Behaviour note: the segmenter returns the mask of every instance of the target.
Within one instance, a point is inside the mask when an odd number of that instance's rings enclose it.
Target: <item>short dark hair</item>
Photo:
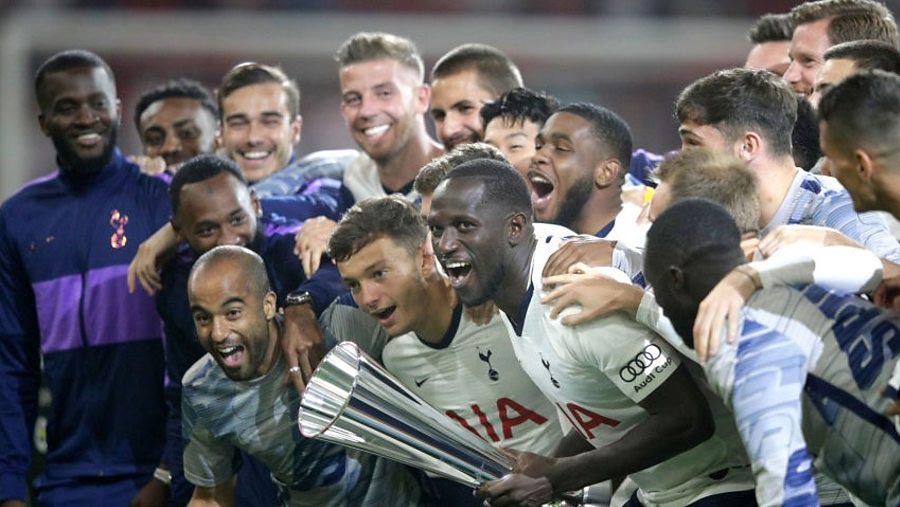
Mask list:
[[[750,30],[748,34],[748,38],[752,44],[760,44],[770,42],[791,41],[793,30],[793,20],[789,14],[776,14],[768,13],[759,17]]]
[[[180,205],[180,193],[183,186],[207,180],[214,177],[223,172],[228,172],[244,185],[248,184],[246,179],[238,167],[232,160],[215,155],[207,154],[197,156],[186,162],[174,175],[169,188],[170,201],[173,215],[178,212]]]
[[[878,69],[893,73],[900,74],[900,51],[895,47],[882,41],[868,40],[858,40],[838,44],[828,49],[824,55],[824,60],[837,59],[845,59],[853,61],[857,71]]]
[[[215,99],[210,91],[197,81],[185,78],[180,78],[168,81],[144,91],[140,96],[135,107],[134,120],[136,128],[140,133],[140,119],[143,113],[149,106],[158,101],[170,98],[184,98],[197,100],[203,108],[210,112],[215,120],[219,118],[218,110]]]
[[[791,133],[792,153],[796,166],[808,171],[817,163],[821,156],[819,136],[818,116],[811,103],[804,96],[797,94],[797,118]]]
[[[827,123],[829,137],[837,140],[847,149],[865,148],[872,153],[891,154],[893,159],[897,160],[900,147],[900,79],[898,75],[878,70],[853,74],[827,91],[823,96],[819,104],[820,119]],[[884,165],[889,168],[894,168],[895,163]]]
[[[702,199],[687,199],[678,202],[669,207],[654,221],[647,234],[644,263],[644,269],[647,280],[651,285],[659,286],[666,276],[670,267],[678,267],[689,274],[698,269],[715,269],[726,272],[735,266],[744,262],[743,253],[740,247],[741,233],[732,218],[724,208],[714,202]]]
[[[469,43],[456,47],[441,57],[433,67],[430,77],[431,81],[459,73],[466,70],[472,69],[476,70],[481,87],[490,92],[493,96],[498,97],[505,92],[517,87],[523,87],[523,82],[520,71],[508,56],[498,49],[485,44]]]
[[[423,195],[432,194],[449,171],[466,162],[477,159],[490,159],[502,161],[507,161],[506,157],[496,147],[480,142],[475,143],[466,143],[455,146],[452,150],[441,156],[432,160],[421,169],[414,180],[414,188],[418,193]]]
[[[488,203],[504,211],[514,213],[523,213],[531,222],[533,215],[533,211],[529,189],[524,179],[518,171],[507,162],[487,159],[478,159],[459,165],[446,175],[444,181],[456,179],[476,179],[482,182],[484,189],[481,205]]]
[[[541,127],[559,106],[558,101],[553,97],[543,92],[538,92],[522,87],[518,87],[505,92],[495,101],[485,104],[479,112],[485,126],[499,116],[509,125],[521,124],[527,120]]]
[[[622,177],[626,174],[630,165],[633,148],[631,132],[627,123],[616,113],[604,107],[588,103],[572,103],[559,108],[556,112],[573,114],[582,118],[591,124],[591,130],[596,140],[617,159],[622,163]]]
[[[757,178],[754,172],[742,161],[729,155],[718,154],[708,149],[698,148],[676,152],[666,156],[656,171],[656,176],[670,188],[671,203],[691,198],[701,198],[710,200],[724,207],[743,232],[755,231],[759,229],[760,206],[757,191]]]
[[[821,0],[810,2],[805,2],[793,8],[790,13],[795,27],[831,17],[827,30],[829,42],[833,45],[854,40],[861,40],[866,39],[879,40],[897,47],[898,41],[898,29],[894,18],[890,10],[881,3],[871,0]]]
[[[419,81],[424,80],[424,63],[416,46],[410,39],[392,34],[380,32],[359,32],[343,42],[336,53],[335,59],[341,68],[351,64],[381,59],[388,59],[393,60],[414,71]]]
[[[86,50],[76,49],[63,51],[55,54],[46,60],[38,69],[35,75],[34,82],[34,90],[41,109],[46,105],[45,97],[43,97],[43,89],[47,74],[65,71],[78,68],[103,68],[115,86],[115,77],[113,72],[109,65],[100,57],[94,53]]]
[[[201,255],[194,264],[191,269],[188,280],[191,284],[200,270],[207,269],[221,263],[228,262],[236,263],[238,268],[246,275],[245,283],[252,288],[254,294],[261,298],[270,291],[271,287],[264,261],[260,255],[245,247],[236,245],[219,245]]]
[[[363,248],[381,237],[389,238],[405,248],[409,253],[414,253],[426,240],[428,229],[423,218],[415,207],[408,201],[398,196],[381,197],[365,199],[357,203],[347,211],[332,234],[328,244],[329,255],[337,262],[345,262]]]
[[[286,95],[288,108],[292,121],[300,112],[300,102],[301,94],[297,83],[286,75],[280,67],[266,65],[254,62],[245,62],[237,65],[227,72],[223,78],[217,93],[218,106],[220,114],[224,114],[223,104],[225,99],[235,91],[248,86],[270,83],[275,83],[281,85]]]
[[[765,137],[773,155],[788,155],[792,154],[791,133],[797,118],[797,101],[794,93],[781,77],[766,70],[737,69],[721,70],[695,81],[681,92],[675,106],[677,119],[682,123],[692,121],[702,125],[711,125],[722,131],[729,140],[735,140],[746,130],[755,130]]]

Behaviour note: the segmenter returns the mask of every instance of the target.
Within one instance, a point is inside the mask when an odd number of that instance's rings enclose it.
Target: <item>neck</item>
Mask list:
[[[268,374],[277,362],[282,357],[282,349],[280,343],[282,336],[282,329],[280,323],[273,317],[268,323],[269,342],[266,354],[266,358],[261,365],[258,372],[258,377]]]
[[[759,224],[761,229],[766,227],[774,217],[787,195],[798,170],[795,166],[793,160],[789,155],[778,159],[764,158],[753,161],[751,166],[758,178],[758,193],[760,204],[760,219]]]
[[[418,117],[414,131],[404,147],[397,153],[385,160],[376,160],[376,165],[382,185],[391,190],[398,190],[413,181],[421,168],[433,159],[443,154],[443,149],[438,143],[431,139],[426,131],[423,118]]]
[[[440,343],[448,331],[452,322],[454,309],[458,303],[457,297],[447,278],[436,272],[428,281],[425,294],[425,306],[428,316],[414,331],[424,342],[434,345]]]
[[[602,228],[614,220],[622,208],[621,194],[618,189],[614,192],[598,191],[594,191],[591,197],[585,204],[576,220],[570,227],[575,233],[594,235]]]
[[[888,212],[896,218],[900,218],[900,175],[892,174],[889,170],[879,167],[877,172],[872,181],[878,208]]]
[[[516,246],[516,250],[511,255],[504,278],[501,282],[494,298],[495,303],[513,322],[518,316],[518,310],[522,300],[528,288],[531,276],[531,265],[532,257],[536,247],[537,241],[532,229],[531,238]]]

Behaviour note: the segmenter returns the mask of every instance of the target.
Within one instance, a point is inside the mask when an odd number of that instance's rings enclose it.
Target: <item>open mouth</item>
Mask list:
[[[449,277],[452,286],[457,287],[462,284],[464,280],[471,271],[472,268],[471,263],[464,261],[452,260],[450,261],[444,261],[444,267],[446,272]]]
[[[386,321],[392,316],[396,309],[396,305],[393,305],[378,311],[371,312],[371,315],[380,321]]]
[[[240,345],[217,347],[217,352],[222,361],[226,366],[234,368],[239,366],[243,357],[245,349]]]
[[[538,173],[531,172],[528,178],[534,192],[538,198],[543,198],[550,194],[555,188],[553,183],[548,179]]]

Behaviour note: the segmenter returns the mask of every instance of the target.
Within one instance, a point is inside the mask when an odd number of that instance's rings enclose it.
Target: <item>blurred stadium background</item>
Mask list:
[[[0,199],[6,199],[26,181],[54,169],[53,145],[39,133],[31,81],[38,64],[58,50],[77,47],[93,50],[109,61],[116,73],[123,110],[119,144],[127,154],[139,151],[132,111],[141,91],[170,77],[192,77],[214,89],[223,73],[236,63],[251,60],[280,65],[301,84],[304,125],[300,154],[327,148],[354,147],[339,113],[339,91],[333,53],[342,41],[357,31],[389,31],[415,40],[429,68],[445,51],[467,41],[491,44],[508,53],[520,66],[527,86],[548,91],[565,101],[585,100],[600,103],[620,113],[632,126],[636,146],[662,153],[678,146],[672,103],[683,86],[715,69],[742,65],[750,45],[745,34],[757,16],[767,12],[785,12],[799,2],[783,0],[735,1],[697,0],[393,0],[375,1],[353,0],[117,0],[0,0],[0,151],[4,165],[0,171]],[[885,2],[897,13],[900,0]]]

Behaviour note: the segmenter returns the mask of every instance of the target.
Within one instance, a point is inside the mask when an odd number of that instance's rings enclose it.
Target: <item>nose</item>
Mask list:
[[[536,147],[534,154],[531,158],[531,163],[534,165],[546,165],[548,162],[547,153],[549,149],[549,144],[544,144],[538,150]]]
[[[378,309],[379,296],[370,284],[365,282],[361,282],[356,297],[358,304],[366,310],[374,310]]]
[[[371,96],[364,96],[360,98],[359,114],[364,118],[369,118],[374,116],[378,114],[378,109],[375,102]]]
[[[796,83],[800,81],[801,74],[800,71],[800,66],[798,62],[794,60],[789,65],[782,78],[789,83]]]
[[[260,122],[252,119],[249,123],[248,132],[248,142],[251,144],[256,144],[260,142],[263,138],[263,128]]]
[[[436,253],[440,255],[446,255],[455,251],[458,247],[456,234],[452,227],[448,227],[443,230],[442,234],[434,239]]]
[[[243,240],[241,234],[236,230],[230,227],[225,226],[222,232],[219,236],[216,243],[217,246],[230,245],[243,245]]]
[[[461,131],[462,126],[462,122],[459,114],[452,110],[446,112],[446,114],[440,126],[439,136],[444,139],[448,139]]]
[[[163,155],[175,154],[181,152],[181,144],[180,140],[175,132],[167,132],[161,151]]]
[[[219,316],[214,316],[211,327],[211,338],[214,344],[222,341],[228,336],[229,332],[227,321],[223,318]]]
[[[89,124],[93,123],[97,120],[97,116],[95,112],[89,104],[83,104],[77,109],[77,114],[74,121],[78,124]]]

